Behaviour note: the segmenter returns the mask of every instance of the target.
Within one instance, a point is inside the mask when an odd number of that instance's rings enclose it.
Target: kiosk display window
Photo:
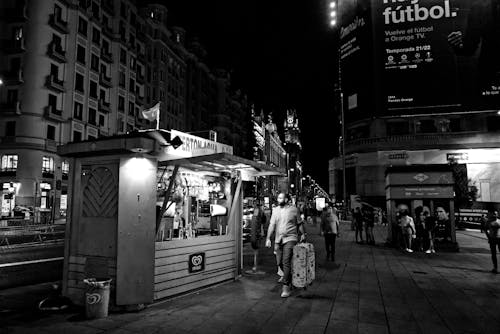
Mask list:
[[[214,173],[207,174],[185,170],[180,170],[172,181],[172,170],[167,168],[158,168],[157,214],[160,214],[162,206],[167,196],[166,212],[164,212],[155,241],[179,240],[206,237],[220,236],[228,234],[228,209],[231,198],[231,182],[230,178]],[[172,182],[170,193],[168,191],[170,182]]]

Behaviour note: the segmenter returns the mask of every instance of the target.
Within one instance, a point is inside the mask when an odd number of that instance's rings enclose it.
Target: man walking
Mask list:
[[[285,298],[290,296],[291,276],[291,265],[293,254],[293,248],[299,240],[298,231],[300,231],[300,242],[305,241],[305,232],[303,222],[299,217],[299,213],[296,207],[289,205],[290,196],[280,192],[277,199],[278,206],[273,210],[267,234],[266,247],[271,247],[271,236],[275,232],[275,247],[276,255],[279,265],[283,272],[282,285],[283,283],[281,297]]]
[[[323,210],[321,218],[321,235],[324,236],[327,256],[327,260],[335,261],[335,247],[336,239],[339,234],[339,221],[338,217],[336,213],[336,209],[326,206]]]

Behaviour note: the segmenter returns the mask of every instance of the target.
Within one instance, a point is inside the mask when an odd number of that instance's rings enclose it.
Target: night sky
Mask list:
[[[311,175],[328,193],[328,160],[333,157],[337,148],[337,118],[334,113],[333,93],[336,69],[335,62],[335,33],[328,27],[327,4],[326,0],[315,1],[307,0],[286,1],[276,0],[214,0],[210,1],[178,0],[150,0],[142,3],[161,3],[168,8],[168,26],[180,25],[186,29],[188,41],[197,36],[208,52],[208,64],[212,67],[231,68],[234,86],[243,90],[258,109],[263,108],[266,113],[272,111],[275,119],[281,128],[287,109],[296,109],[299,115],[299,123],[302,132],[304,172]]]

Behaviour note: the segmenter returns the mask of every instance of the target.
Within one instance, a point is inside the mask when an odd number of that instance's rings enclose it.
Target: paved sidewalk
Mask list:
[[[309,238],[315,245],[317,256],[317,280],[306,290],[296,290],[288,300],[280,298],[280,286],[276,282],[276,269],[272,251],[264,249],[260,274],[246,274],[239,280],[190,295],[156,304],[139,313],[112,314],[106,319],[87,321],[74,314],[23,314],[16,311],[1,313],[0,332],[13,333],[236,333],[481,333],[500,333],[500,275],[490,274],[491,264],[487,242],[478,232],[458,231],[458,238],[461,251],[457,253],[440,253],[433,255],[418,253],[408,254],[381,246],[385,240],[383,227],[375,227],[376,239],[380,246],[357,245],[349,224],[343,224],[337,244],[337,265],[325,260],[324,246],[317,227],[307,226]],[[0,311],[4,306],[2,300],[28,299],[30,287],[0,291]],[[251,249],[245,245],[245,271],[251,268]],[[34,294],[37,288],[31,288]]]

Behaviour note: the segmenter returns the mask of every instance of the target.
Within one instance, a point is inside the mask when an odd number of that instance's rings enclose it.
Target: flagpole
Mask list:
[[[160,128],[160,112],[161,102],[158,102],[158,106],[157,119],[157,123],[156,130],[159,130]]]

